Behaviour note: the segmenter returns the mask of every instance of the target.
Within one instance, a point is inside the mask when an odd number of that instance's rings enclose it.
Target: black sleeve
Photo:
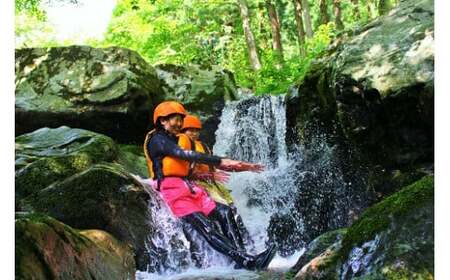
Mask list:
[[[168,138],[157,135],[150,140],[148,144],[148,149],[153,156],[151,157],[158,157],[171,156],[192,162],[196,162],[201,163],[215,165],[215,166],[220,165],[222,158],[217,156],[186,150],[181,149],[179,146]]]

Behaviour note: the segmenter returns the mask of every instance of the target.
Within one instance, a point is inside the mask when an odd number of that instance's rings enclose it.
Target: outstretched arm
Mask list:
[[[156,135],[154,139],[148,143],[148,151],[156,157],[161,156],[170,156],[188,161],[215,165],[216,166],[220,165],[221,161],[221,157],[199,153],[193,151],[181,149],[178,145],[169,139],[164,137],[160,137],[156,138]]]

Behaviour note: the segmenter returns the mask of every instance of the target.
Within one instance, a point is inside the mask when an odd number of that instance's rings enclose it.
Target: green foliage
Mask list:
[[[44,10],[40,7],[41,0],[15,0],[15,27],[16,47],[26,47],[32,42],[36,43],[42,41],[41,37],[46,39],[43,40],[48,40],[47,36],[43,35],[52,32],[48,25],[45,24],[46,20],[46,14]]]
[[[329,23],[326,25],[321,25],[316,32],[314,37],[307,40],[304,47],[306,50],[306,55],[302,55],[298,54],[298,50],[292,50],[297,52],[286,59],[281,67],[277,67],[277,59],[271,50],[268,54],[263,56],[263,68],[256,73],[256,94],[270,93],[273,94],[285,93],[288,87],[297,81],[302,79],[309,67],[311,61],[322,53],[327,47],[335,35],[335,28],[334,23]],[[253,73],[249,73],[251,76]]]
[[[41,21],[45,21],[46,19],[46,14],[44,10],[40,7],[41,1],[42,0],[16,0],[15,3],[15,15],[23,13],[36,18],[37,20]]]
[[[264,0],[248,0],[252,31],[254,35],[263,69],[255,71],[251,68],[241,18],[237,1],[221,0],[176,0],[172,1],[158,0],[119,0],[115,8],[108,29],[103,40],[95,39],[87,39],[84,43],[97,47],[118,46],[135,50],[150,64],[160,64],[167,63],[184,65],[194,63],[204,66],[219,65],[234,72],[238,85],[252,89],[258,94],[270,93],[275,94],[286,92],[287,88],[297,80],[302,79],[312,60],[321,54],[335,36],[335,28],[332,22],[320,26],[318,1],[309,0],[314,36],[306,39],[304,47],[298,45],[293,3],[288,0],[277,0],[276,5],[281,25],[281,33],[283,49],[283,62],[273,53],[271,28]],[[46,22],[45,12],[41,7],[41,0],[16,0],[16,30],[17,46],[36,46],[45,47],[72,44],[71,40],[57,43],[50,27]],[[341,0],[342,19],[347,30],[359,27],[374,17],[378,12],[373,1],[367,0],[359,0],[359,18],[351,0]],[[328,13],[333,21],[332,4],[328,4]],[[76,2],[76,0],[48,0],[60,2]]]
[[[135,50],[139,53],[151,64],[160,64],[164,63],[185,64],[194,63],[202,65],[217,64],[234,72],[238,84],[243,87],[251,88],[258,94],[272,93],[277,94],[286,92],[287,88],[297,80],[302,78],[308,68],[310,61],[319,55],[327,46],[335,35],[333,24],[318,26],[314,38],[308,39],[305,46],[306,55],[300,55],[296,37],[295,24],[292,5],[290,1],[279,1],[279,13],[284,16],[282,33],[284,48],[284,62],[280,64],[279,59],[271,49],[271,36],[270,27],[265,6],[257,1],[248,1],[251,14],[253,32],[259,48],[259,53],[263,68],[256,72],[250,66],[245,39],[239,12],[237,5],[228,1],[163,1],[123,0],[117,5],[104,42],[97,45],[102,46],[117,45]]]

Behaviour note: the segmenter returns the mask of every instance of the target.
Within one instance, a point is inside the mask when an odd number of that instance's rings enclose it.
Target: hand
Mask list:
[[[229,180],[230,174],[227,172],[220,170],[216,170],[218,171],[213,172],[213,177],[214,181],[218,182],[219,183],[227,183]]]
[[[250,171],[258,173],[263,172],[265,168],[264,165],[260,164],[256,164],[245,162],[243,162],[241,167],[242,169],[242,171]]]
[[[222,170],[238,172],[243,171],[251,171],[256,172],[258,173],[263,171],[264,170],[264,166],[260,164],[256,164],[228,159],[222,159],[221,164],[218,168],[222,169]]]
[[[200,180],[209,181],[214,181],[218,183],[224,183],[228,182],[230,175],[228,172],[222,171],[217,171],[213,172],[209,172],[195,173],[193,174],[193,178]]]
[[[241,161],[238,161],[226,158],[221,160],[221,164],[217,167],[220,169],[227,171],[234,171],[238,170],[241,165]]]

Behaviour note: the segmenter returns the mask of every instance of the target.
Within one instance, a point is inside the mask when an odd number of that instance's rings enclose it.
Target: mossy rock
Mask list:
[[[345,229],[341,229],[330,231],[321,235],[308,244],[304,252],[299,259],[296,264],[292,267],[288,273],[291,275],[297,274],[300,269],[308,263],[314,258],[324,252],[334,244],[341,241],[343,236],[347,230]]]
[[[114,161],[121,165],[129,172],[133,174],[138,175],[143,178],[147,178],[149,176],[148,173],[147,165],[142,145],[134,145],[118,144],[118,152],[117,159]]]
[[[323,253],[319,257],[314,264],[314,258],[309,264],[309,269],[304,267],[297,275],[299,279],[434,279],[434,176],[427,176],[367,209],[361,216],[346,232],[337,250],[331,250],[328,255]]]
[[[339,252],[341,248],[341,240],[338,240],[337,242],[331,245],[324,250],[318,255],[314,257],[300,269],[293,279],[298,280],[335,280],[340,279],[338,272],[337,267]]]
[[[117,149],[112,139],[106,136],[85,130],[79,129],[74,129],[64,126],[55,129],[43,128],[35,131],[31,133],[16,137],[15,151],[16,155],[15,166],[16,199],[19,200],[44,188],[57,181],[62,180],[86,169],[92,165],[103,161],[107,162],[112,160],[117,157]]]
[[[343,239],[343,248],[342,252],[344,255],[348,253],[351,247],[361,245],[363,242],[374,238],[376,234],[386,230],[392,225],[392,221],[401,221],[402,216],[420,209],[429,205],[430,202],[434,203],[434,176],[425,176],[420,180],[404,188],[400,191],[390,196],[382,201],[367,209],[362,215],[348,230]]]
[[[103,48],[94,48],[87,46],[69,46],[67,47],[17,49],[15,53],[16,61],[16,90],[15,94],[16,116],[15,128],[17,135],[29,132],[42,127],[57,127],[64,125],[86,129],[102,133],[122,142],[141,142],[148,126],[149,120],[153,107],[164,99],[160,81],[154,68],[135,52],[127,49],[117,47]]]
[[[135,267],[132,250],[104,231],[92,230],[84,232],[76,230],[48,216],[37,214],[18,214],[15,221],[15,267],[16,279],[117,279],[134,279]]]
[[[145,241],[151,231],[152,222],[148,213],[148,204],[151,197],[144,189],[142,185],[138,182],[119,164],[112,163],[92,165],[86,170],[56,183],[26,198],[23,202],[25,209],[47,214],[73,227],[81,229],[100,229],[108,232],[121,241],[132,246],[136,253],[136,263],[140,269],[144,269],[148,261],[148,255],[145,246]]]

